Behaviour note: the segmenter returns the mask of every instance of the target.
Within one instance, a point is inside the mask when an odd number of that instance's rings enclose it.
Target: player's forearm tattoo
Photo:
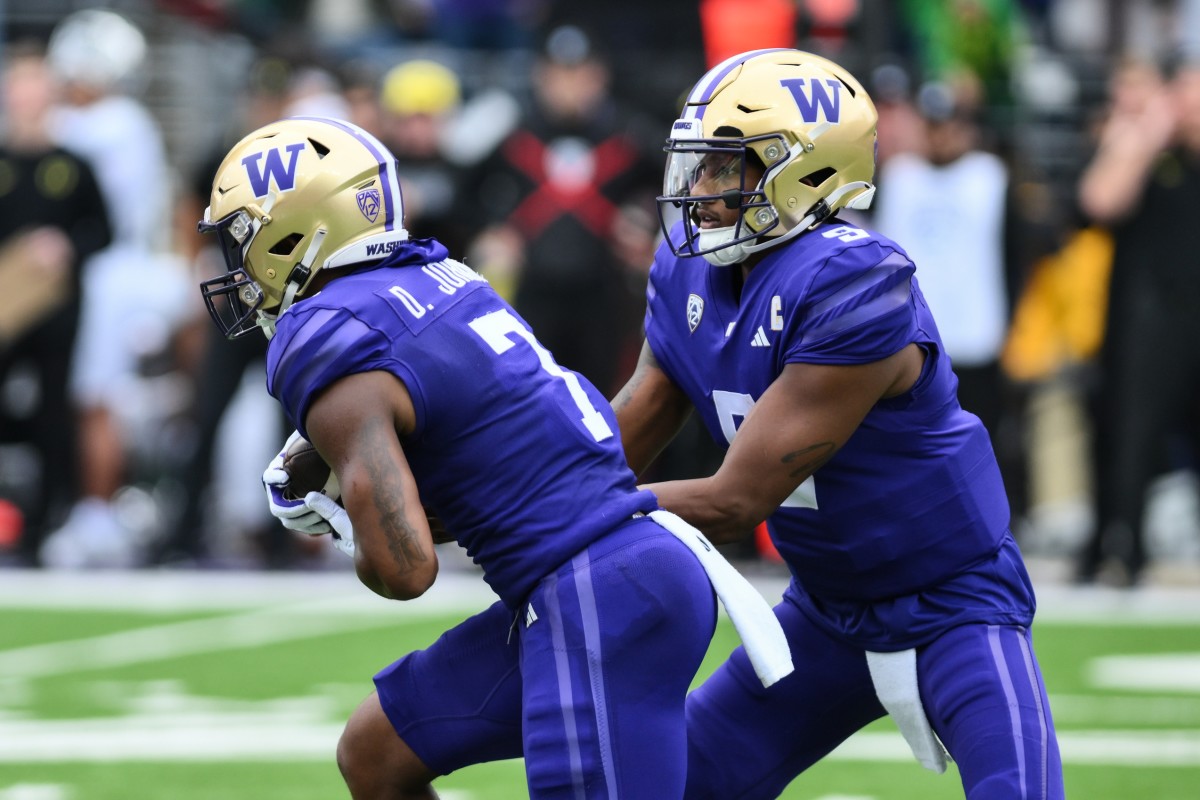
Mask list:
[[[648,344],[644,344],[634,373],[610,403],[615,412],[623,410],[630,402],[640,386],[644,383],[649,373],[649,368],[658,368],[658,362]]]
[[[371,431],[367,431],[360,455],[367,468],[372,488],[372,499],[379,518],[380,527],[384,534],[389,552],[396,563],[403,569],[408,569],[413,563],[426,561],[427,557],[420,546],[418,535],[408,522],[406,517],[403,490],[397,477],[381,430],[377,436]]]
[[[612,400],[611,404],[614,411],[619,412],[625,408],[631,401],[637,389],[645,381],[645,374],[638,370]]]
[[[380,524],[386,538],[389,552],[398,565],[405,569],[414,563],[427,561],[427,557],[421,550],[416,532],[408,523],[405,516],[402,496],[385,486],[381,487],[377,485],[374,495],[376,508],[380,516]]]
[[[807,476],[815,471],[832,457],[836,451],[836,445],[832,442],[824,442],[787,453],[781,458],[781,463],[790,465],[794,467],[793,471],[789,473],[790,477]]]

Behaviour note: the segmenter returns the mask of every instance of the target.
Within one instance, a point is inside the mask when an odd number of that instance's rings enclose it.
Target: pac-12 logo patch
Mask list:
[[[698,295],[693,293],[689,295],[687,303],[686,314],[690,332],[694,332],[697,328],[701,321],[704,309],[704,300]]]
[[[381,205],[381,197],[379,191],[375,188],[367,188],[358,192],[357,197],[358,206],[361,212],[370,222],[374,223],[378,216]]]

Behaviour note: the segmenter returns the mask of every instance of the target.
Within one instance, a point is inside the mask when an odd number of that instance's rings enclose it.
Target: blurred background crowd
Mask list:
[[[687,90],[706,68],[741,50],[799,46],[841,62],[869,87],[880,113],[876,205],[860,219],[908,249],[959,375],[961,403],[983,419],[994,439],[1012,499],[1014,531],[1026,553],[1061,559],[1071,580],[1117,584],[1188,579],[1179,569],[1200,562],[1196,479],[1200,429],[1200,0],[491,0],[2,0],[0,169],[0,565],[72,569],[173,566],[299,568],[325,566],[329,550],[284,531],[267,514],[258,475],[289,432],[264,386],[262,337],[223,341],[208,318],[195,285],[225,268],[196,230],[219,159],[242,135],[278,117],[315,114],[345,118],[376,134],[399,158],[408,227],[416,236],[436,236],[512,301],[558,358],[612,395],[632,370],[640,345],[645,279],[659,232],[654,200],[661,186],[663,142]],[[684,477],[712,469],[721,456],[694,425],[663,455],[653,477]],[[771,561],[770,545],[749,539],[742,557]]]

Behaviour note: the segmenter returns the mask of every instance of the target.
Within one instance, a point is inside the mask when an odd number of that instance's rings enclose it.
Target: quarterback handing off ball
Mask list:
[[[291,500],[302,500],[309,492],[318,491],[336,501],[340,496],[340,488],[336,476],[311,443],[304,439],[298,439],[285,453],[282,465],[290,477],[289,481],[284,490],[284,498]]]

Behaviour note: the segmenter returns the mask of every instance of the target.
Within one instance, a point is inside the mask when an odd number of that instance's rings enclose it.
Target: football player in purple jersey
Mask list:
[[[630,466],[643,471],[694,409],[727,453],[715,475],[648,485],[662,503],[720,544],[748,535],[762,519],[793,577],[775,613],[787,633],[797,671],[772,687],[757,686],[740,649],[688,698],[688,798],[775,798],[797,776],[871,721],[890,713],[919,761],[939,773],[954,759],[968,798],[1062,798],[1063,784],[1055,731],[1030,632],[1035,610],[1034,592],[1009,525],[1008,503],[988,433],[957,401],[955,376],[903,247],[837,214],[841,208],[866,209],[873,193],[876,111],[862,85],[840,66],[809,53],[781,49],[746,52],[715,66],[692,89],[668,140],[664,195],[659,200],[665,238],[650,269],[644,347],[636,372],[613,402]]]
[[[626,464],[612,409],[591,383],[559,366],[497,292],[434,239],[412,239],[403,226],[403,207],[394,158],[370,133],[337,119],[291,118],[258,129],[234,146],[218,169],[202,228],[218,236],[230,271],[203,284],[204,299],[215,321],[230,338],[261,328],[268,335],[267,386],[290,420],[332,468],[337,483],[292,501],[281,457],[264,474],[273,513],[292,529],[335,538],[353,556],[360,581],[384,597],[402,600],[422,595],[436,578],[438,561],[424,506],[428,506],[479,565],[499,601],[447,632],[430,648],[407,655],[375,675],[376,690],[355,710],[338,745],[338,762],[353,798],[432,798],[434,778],[472,763],[523,756],[532,798],[680,798],[686,781],[685,695],[710,642],[716,618],[714,588],[735,620],[749,614],[748,649],[764,636],[761,682],[770,684],[791,670],[783,631],[754,625],[770,608],[695,530],[660,509]]]

